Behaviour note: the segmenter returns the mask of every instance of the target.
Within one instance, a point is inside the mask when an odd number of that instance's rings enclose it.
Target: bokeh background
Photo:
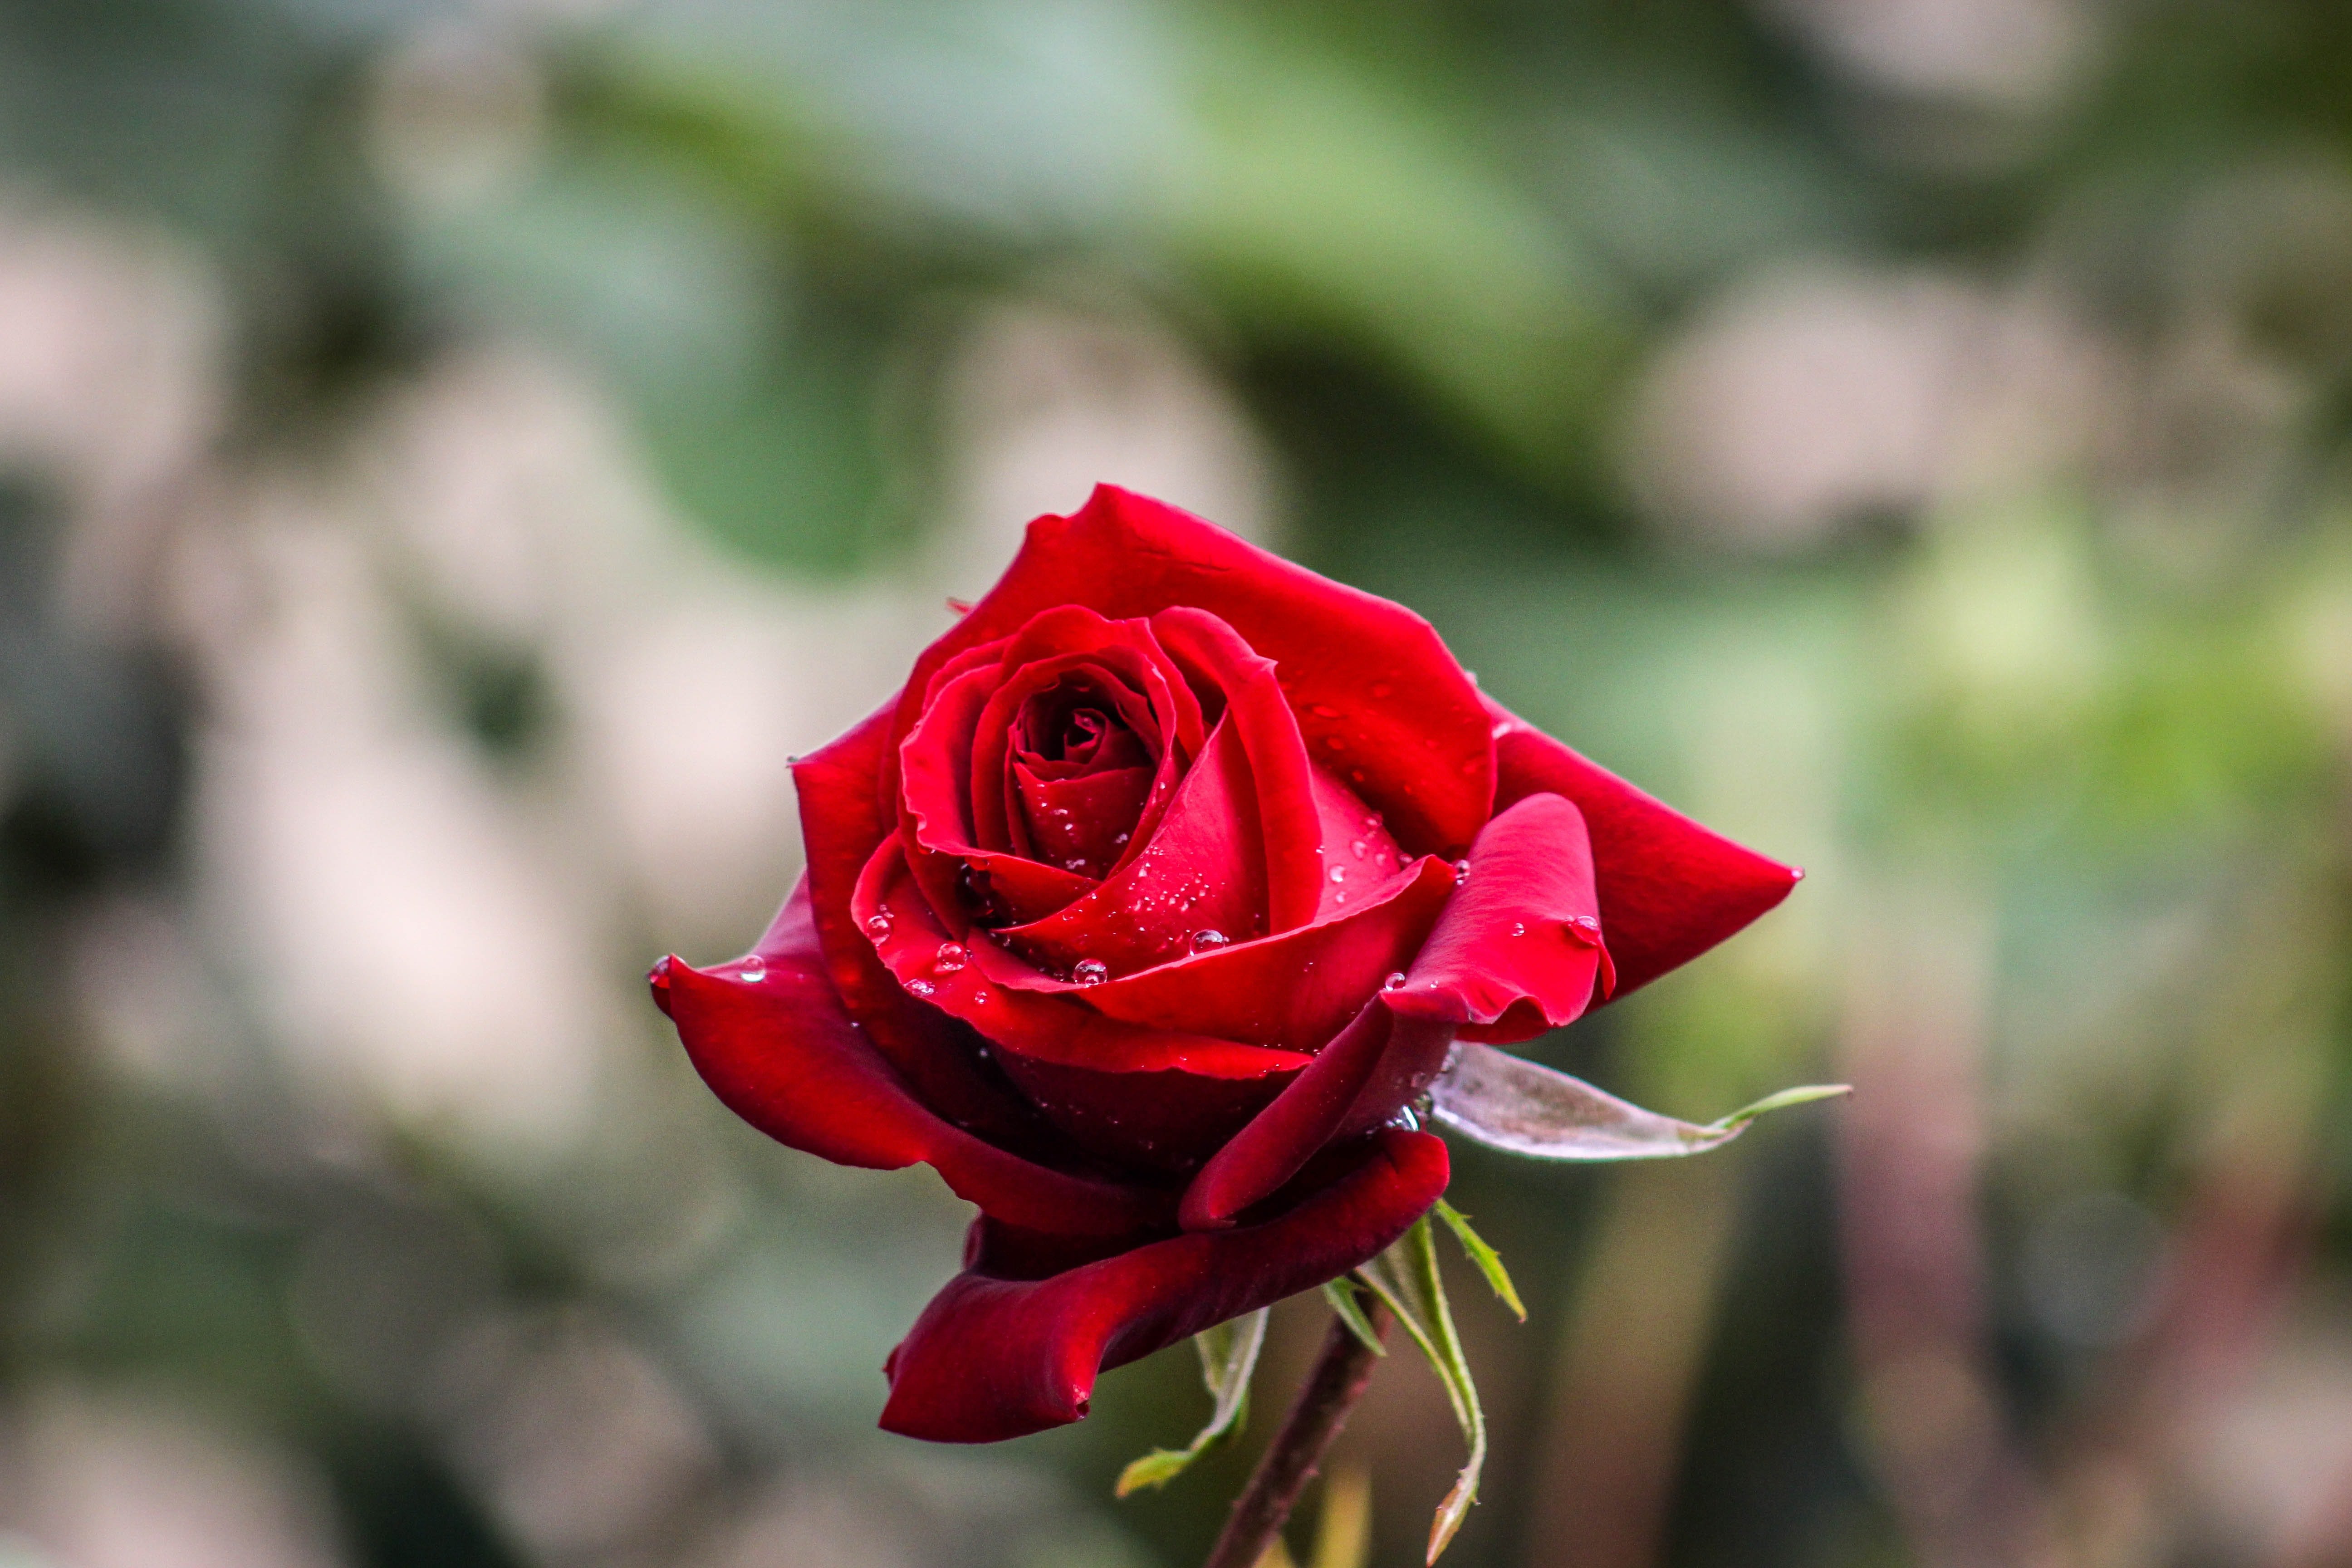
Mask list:
[[[1454,1294],[1496,1434],[1486,1492],[1451,1555],[1464,1568],[2344,1568],[2352,1546],[2352,11],[2336,0],[6,0],[0,4],[0,1563],[10,1568],[1179,1568],[1197,1561],[1321,1331],[1309,1301],[1278,1312],[1253,1438],[1156,1495],[1114,1503],[1118,1467],[1206,1412],[1185,1350],[1109,1376],[1083,1426],[982,1451],[925,1447],[876,1433],[883,1355],[956,1259],[963,1211],[927,1172],[844,1173],[763,1142],[703,1093],[641,990],[648,960],[740,952],[797,868],[788,761],[874,706],[1039,511],[1069,510],[1098,478],[1160,495],[1430,616],[1491,691],[1659,795],[1812,873],[1780,912],[1688,970],[1532,1050],[1650,1105],[1702,1120],[1789,1081],[1851,1079],[1852,1101],[1789,1113],[1705,1162],[1604,1170],[1531,1169],[1462,1150],[1454,1196],[1503,1251],[1534,1310],[1517,1326],[1465,1274]],[[1435,1381],[1396,1356],[1344,1442],[1342,1470],[1371,1478],[1372,1561],[1410,1564],[1460,1451]]]

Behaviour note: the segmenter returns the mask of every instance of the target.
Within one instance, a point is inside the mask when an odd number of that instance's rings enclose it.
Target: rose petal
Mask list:
[[[1008,689],[982,716],[970,740],[973,756],[972,810],[977,817],[1009,816],[1007,770],[1014,718],[1040,683],[1024,678],[1031,667],[1084,655],[1118,675],[1122,684],[1145,704],[1148,713],[1122,706],[1131,729],[1155,731],[1149,737],[1156,759],[1154,784],[1131,842],[1139,847],[1152,830],[1181,772],[1204,743],[1205,725],[1198,700],[1142,620],[1111,621],[1075,603],[1038,614],[1002,644],[998,662]],[[902,710],[900,719],[909,731],[917,718]]]
[[[1045,918],[1002,929],[998,937],[1041,968],[1070,974],[1082,961],[1098,961],[1112,975],[1130,973],[1189,952],[1192,931],[1213,928],[1239,941],[1265,931],[1266,891],[1256,784],[1245,749],[1230,718],[1220,721],[1177,788],[1150,839],[1097,888]]]
[[[932,1164],[956,1194],[1014,1225],[1045,1232],[1116,1237],[1165,1224],[1167,1202],[1161,1194],[1067,1174],[1022,1158],[948,1122],[916,1099],[905,1081],[843,1009],[820,956],[804,883],[760,945],[765,977],[755,983],[730,973],[699,971],[672,959],[659,973],[662,999],[698,1071],[723,1104],[778,1142],[839,1163],[891,1170],[920,1161]]]
[[[1278,932],[1308,923],[1320,907],[1325,889],[1321,832],[1313,775],[1297,721],[1279,684],[1274,661],[1254,652],[1234,629],[1213,616],[1191,606],[1178,606],[1153,616],[1152,627],[1160,643],[1197,687],[1214,688],[1226,701],[1223,726],[1234,733],[1249,761],[1264,856],[1265,929]]]
[[[984,1080],[971,1066],[971,1040],[960,1037],[936,1011],[915,1005],[878,958],[850,906],[867,859],[896,826],[880,809],[877,783],[883,775],[890,715],[887,708],[793,767],[808,858],[804,889],[828,972],[845,1008],[924,1103],[954,1122],[1010,1136],[1014,1097]],[[789,900],[772,928],[771,938],[794,915]]]
[[[1600,963],[1599,931],[1574,922],[1593,921],[1592,872],[1581,822],[1575,807],[1557,795],[1540,795],[1521,803],[1490,823],[1471,849],[1468,883],[1456,889],[1396,991],[1381,991],[1280,1095],[1210,1160],[1187,1189],[1179,1218],[1188,1230],[1221,1226],[1280,1188],[1331,1140],[1354,1135],[1387,1119],[1434,1078],[1456,1033],[1476,1033],[1475,1026],[1563,1025],[1580,1014],[1591,995]]]
[[[1426,1065],[1426,1079],[1434,1078],[1453,1040],[1453,1025],[1443,1019],[1400,1016],[1376,996],[1260,1113],[1215,1152],[1185,1190],[1179,1211],[1179,1223],[1188,1231],[1213,1231],[1232,1226],[1237,1216],[1276,1194],[1328,1144],[1375,1081],[1386,1082],[1395,1075],[1382,1072],[1382,1064],[1393,1056],[1400,1063]],[[1402,1105],[1418,1088],[1399,1095]]]
[[[1110,1074],[1181,1071],[1215,1078],[1253,1079],[1305,1066],[1301,1054],[1108,1019],[1067,994],[1050,994],[1004,983],[1007,973],[1044,979],[979,931],[960,941],[941,924],[908,874],[901,846],[893,840],[877,847],[853,898],[861,921],[886,915],[870,940],[882,964],[928,1010],[940,1010],[971,1025],[991,1043],[1005,1051]],[[953,965],[942,966],[941,952],[952,943]]]
[[[1257,655],[1273,658],[1313,756],[1335,768],[1385,817],[1401,843],[1415,853],[1459,854],[1486,820],[1494,796],[1495,760],[1487,719],[1475,689],[1429,624],[1402,606],[1319,577],[1171,506],[1104,485],[1071,517],[1045,516],[1032,522],[1024,548],[998,585],[924,653],[898,710],[898,727],[911,727],[931,673],[969,647],[1014,632],[1042,609],[1078,603],[1112,617],[1143,616],[1182,605],[1207,610],[1231,626]]]
[[[1007,1047],[994,1055],[999,1066],[1062,1134],[1086,1152],[1119,1167],[1160,1176],[1189,1176],[1281,1092],[1307,1058],[1292,1058],[1288,1066],[1245,1077],[1216,1076],[1179,1068],[1153,1071],[1108,1070]]]
[[[997,687],[976,717],[965,720],[958,742],[969,757],[970,812],[989,836],[974,841],[993,847],[1006,847],[1001,828],[1018,827],[1007,790],[1011,766],[1022,749],[1016,742],[1023,718],[1040,700],[1073,685],[1093,692],[1100,705],[1111,708],[1150,763],[1159,766],[1170,786],[1193,748],[1180,742],[1171,752],[1162,745],[1163,730],[1175,727],[1173,689],[1181,680],[1129,649],[1112,649],[1060,655],[997,673]],[[931,726],[929,713],[906,744]]]
[[[1084,1417],[1098,1370],[1123,1364],[1204,1329],[1341,1275],[1392,1243],[1443,1193],[1449,1171],[1444,1146],[1428,1134],[1389,1130],[1370,1145],[1364,1163],[1278,1219],[1222,1234],[1177,1237],[1034,1281],[965,1273],[950,1282],[928,1307],[885,1367],[892,1388],[879,1425],[886,1430],[936,1441],[984,1442],[1021,1436]]]
[[[1401,870],[1408,860],[1377,814],[1326,770],[1317,766],[1312,772],[1313,796],[1317,809],[1323,869],[1318,919],[1328,918],[1365,897],[1367,888],[1379,886]]]
[[[1013,769],[1020,815],[1027,828],[1034,858],[1086,877],[1105,875],[1118,863],[1129,843],[1154,781],[1151,770],[1145,767],[1117,768],[1061,779],[1040,779],[1026,764],[1016,762]]]
[[[1615,931],[1600,924],[1591,852],[1584,820],[1575,805],[1558,795],[1530,795],[1499,815],[1481,835],[1468,859],[1468,875],[1408,973],[1407,984],[1395,994],[1401,1006],[1441,1009],[1470,1037],[1496,1044],[1512,1042],[1573,1021],[1590,1006],[1601,965],[1604,931],[1613,947]]]
[[[1403,971],[1420,951],[1455,889],[1453,867],[1432,857],[1366,893],[1361,903],[1310,926],[1208,951],[1076,992],[1084,1004],[1108,1016],[1303,1052],[1313,1052],[1333,1038],[1391,973]]]
[[[968,873],[1000,915],[1028,920],[1082,897],[1097,885],[1094,879],[1007,850],[992,852],[980,848],[967,788],[972,771],[972,737],[981,716],[1003,684],[994,668],[976,668],[940,684],[921,721],[898,747],[898,787],[904,805],[898,828],[913,873],[940,917],[960,939],[969,931],[972,914],[965,897]],[[992,809],[1001,825],[1002,802]]]
[[[1501,773],[1496,810],[1542,791],[1562,795],[1578,805],[1591,836],[1601,907],[1617,973],[1616,995],[1630,992],[1717,944],[1781,901],[1803,874],[1742,847],[1692,821],[1490,701],[1486,704],[1496,729]]]

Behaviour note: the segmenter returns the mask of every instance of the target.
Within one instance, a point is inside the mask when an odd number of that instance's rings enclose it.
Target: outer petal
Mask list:
[[[879,961],[849,907],[865,864],[883,839],[895,837],[895,816],[882,808],[881,783],[887,760],[889,712],[886,708],[793,767],[807,858],[805,890],[824,963],[845,1009],[923,1103],[952,1121],[1017,1148],[1029,1144],[1017,1099],[974,1069],[971,1037],[935,1011],[915,1005]],[[793,915],[789,900],[760,950],[764,952]]]
[[[760,946],[765,978],[748,982],[740,964],[703,973],[672,959],[656,973],[656,997],[673,1019],[696,1068],[720,1100],[743,1119],[782,1142],[840,1163],[888,1170],[920,1161],[932,1164],[958,1194],[1012,1224],[1054,1234],[1121,1236],[1166,1223],[1165,1195],[1054,1171],[982,1141],[928,1110],[844,1010],[819,955],[806,888],[803,883]]]
[[[1258,655],[1273,658],[1314,758],[1336,770],[1383,816],[1407,850],[1458,854],[1487,819],[1496,769],[1487,719],[1466,677],[1428,623],[1398,605],[1335,583],[1277,558],[1187,512],[1104,485],[1071,517],[1045,516],[1032,522],[1024,548],[996,587],[923,655],[899,706],[899,731],[911,725],[932,672],[968,647],[1015,631],[1040,610],[1079,603],[1112,617],[1143,616],[1180,605],[1207,610],[1230,625]]]
[[[1526,1034],[1578,1017],[1591,996],[1601,961],[1590,858],[1577,809],[1558,796],[1543,795],[1521,803],[1492,822],[1472,848],[1468,883],[1456,891],[1397,990],[1381,992],[1268,1107],[1216,1152],[1188,1188],[1179,1216],[1188,1230],[1221,1226],[1280,1188],[1330,1141],[1362,1131],[1391,1116],[1434,1077],[1456,1035],[1499,1023],[1524,1026]]]
[[[1488,700],[1501,770],[1496,811],[1538,792],[1556,793],[1577,804],[1591,835],[1601,906],[1621,995],[1686,962],[1739,931],[1784,899],[1803,873],[1754,853],[1705,828]]]
[[[1286,1214],[1265,1223],[1216,1235],[1181,1236],[1031,1282],[965,1273],[950,1283],[926,1310],[886,1366],[892,1388],[879,1424],[887,1430],[935,1441],[986,1442],[1021,1436],[1084,1417],[1098,1370],[1125,1363],[1193,1333],[1340,1275],[1389,1246],[1443,1193],[1449,1171],[1444,1146],[1428,1134],[1390,1130],[1370,1145],[1364,1163]]]

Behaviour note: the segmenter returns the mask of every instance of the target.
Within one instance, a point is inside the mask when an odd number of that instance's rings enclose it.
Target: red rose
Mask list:
[[[1445,1147],[1399,1113],[1430,1083],[1454,1040],[1522,1041],[1691,958],[1780,901],[1796,875],[1695,825],[1484,699],[1428,625],[1399,605],[1319,578],[1168,506],[1105,486],[1075,516],[1039,518],[1004,579],[922,655],[903,691],[867,721],[795,767],[809,869],[751,956],[702,972],[667,959],[653,984],[705,1081],[739,1115],[788,1145],[846,1164],[891,1169],[924,1160],[978,1209],[964,1264],[889,1359],[886,1429],[948,1442],[1003,1439],[1082,1417],[1097,1372],[1348,1272],[1395,1240],[1446,1186]]]

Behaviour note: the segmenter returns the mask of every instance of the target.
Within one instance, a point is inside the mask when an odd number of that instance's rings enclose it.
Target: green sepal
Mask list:
[[[1521,1322],[1527,1321],[1528,1312],[1496,1251],[1472,1228],[1466,1217],[1441,1198],[1432,1211],[1451,1231],[1469,1258],[1498,1297]]]
[[[1194,1343],[1202,1362],[1203,1380],[1214,1402],[1210,1420],[1184,1449],[1156,1449],[1126,1466],[1116,1483],[1115,1495],[1122,1499],[1141,1489],[1160,1487],[1182,1472],[1194,1459],[1231,1440],[1245,1425],[1250,1381],[1264,1343],[1270,1310],[1262,1309],[1194,1335]]]
[[[1334,1279],[1321,1287],[1322,1293],[1337,1317],[1354,1337],[1375,1355],[1385,1357],[1388,1352],[1385,1345],[1363,1312],[1353,1286],[1344,1279]]]
[[[1486,1449],[1486,1425],[1471,1373],[1448,1308],[1428,1218],[1424,1215],[1394,1246],[1360,1268],[1357,1275],[1391,1310],[1429,1360],[1444,1388],[1469,1449],[1468,1459],[1433,1516],[1426,1562],[1433,1565],[1454,1536],[1475,1499]]]

